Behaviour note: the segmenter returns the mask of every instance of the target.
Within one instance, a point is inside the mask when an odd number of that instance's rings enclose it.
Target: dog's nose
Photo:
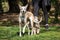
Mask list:
[[[25,11],[22,12],[25,13]]]
[[[24,11],[23,12],[24,14]]]

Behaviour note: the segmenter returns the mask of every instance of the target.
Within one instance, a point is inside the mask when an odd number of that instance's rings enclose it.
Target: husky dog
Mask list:
[[[20,33],[19,36],[21,36],[21,33],[23,31],[23,33],[25,33],[25,29],[27,27],[28,28],[28,34],[30,34],[30,28],[31,28],[31,35],[36,34],[36,32],[39,33],[39,28],[40,26],[39,26],[39,23],[42,21],[42,17],[40,21],[36,21],[36,20],[34,20],[34,16],[32,12],[29,11],[27,11],[28,4],[26,6],[21,6],[20,4],[19,7],[20,8],[20,13],[19,13],[19,27],[20,27]],[[34,27],[34,22],[36,25],[35,25],[36,27]],[[32,25],[29,27],[29,24]],[[24,26],[22,26],[24,22]],[[23,27],[23,30],[22,30]],[[28,20],[30,20],[28,21]],[[38,27],[36,28],[36,27]],[[38,26],[37,25],[38,25]]]

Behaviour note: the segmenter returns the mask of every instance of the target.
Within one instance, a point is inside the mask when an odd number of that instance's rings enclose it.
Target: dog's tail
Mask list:
[[[40,21],[36,21],[34,20],[35,23],[41,23],[42,21],[42,17],[38,20]]]
[[[41,16],[40,21],[37,22],[40,23],[42,22],[42,18]]]

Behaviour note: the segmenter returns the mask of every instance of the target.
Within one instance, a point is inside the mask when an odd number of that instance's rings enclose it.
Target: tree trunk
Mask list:
[[[2,6],[2,0],[0,0],[0,15],[3,11]]]
[[[56,4],[55,9],[56,9],[55,14],[55,23],[58,23],[58,19],[59,9],[59,5],[58,0],[56,0],[55,6]]]
[[[9,12],[18,13],[19,13],[19,8],[17,2],[17,0],[8,0],[9,6]]]

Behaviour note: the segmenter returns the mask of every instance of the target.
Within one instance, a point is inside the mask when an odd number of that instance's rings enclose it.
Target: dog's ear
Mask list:
[[[22,7],[19,3],[18,5],[20,9]]]
[[[27,3],[25,7],[26,7],[27,9],[28,5]]]

